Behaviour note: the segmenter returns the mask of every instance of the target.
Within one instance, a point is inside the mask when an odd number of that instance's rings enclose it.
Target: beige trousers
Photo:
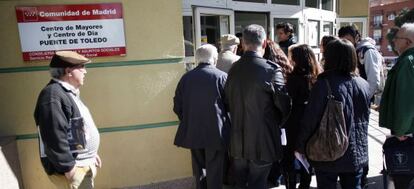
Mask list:
[[[49,178],[54,185],[55,185],[57,189],[93,189],[94,187],[94,182],[93,182],[96,175],[96,168],[93,164],[92,166],[76,167],[75,168],[75,173],[73,177],[69,180],[64,176],[66,175],[58,174],[49,175]]]

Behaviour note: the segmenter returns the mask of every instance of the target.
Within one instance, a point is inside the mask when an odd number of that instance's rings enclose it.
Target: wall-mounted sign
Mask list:
[[[122,3],[105,3],[103,4],[60,5],[34,6],[24,6],[16,7],[16,12],[22,52],[24,61],[39,60],[46,60],[51,58],[55,51],[60,50],[70,50],[75,51],[88,57],[124,55],[126,54]]]

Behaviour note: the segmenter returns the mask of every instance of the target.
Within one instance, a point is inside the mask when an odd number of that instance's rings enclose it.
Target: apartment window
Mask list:
[[[377,15],[373,17],[374,25],[376,26],[380,26],[382,24],[383,20],[383,16],[381,15]]]
[[[319,8],[319,0],[306,0],[306,5],[305,3],[306,7],[316,8]]]
[[[335,0],[322,0],[322,9],[324,10],[333,11],[333,1]]]
[[[247,2],[262,3],[267,3],[267,0],[232,0],[234,1]]]
[[[186,58],[188,56],[194,56],[193,30],[193,25],[192,16],[183,16],[183,30],[184,38],[185,54]]]
[[[299,0],[272,0],[272,4],[278,4],[293,5],[299,5]]]
[[[387,18],[387,19],[391,21],[394,20],[395,20],[396,15],[394,14],[396,13],[390,13]]]
[[[375,29],[373,32],[373,39],[377,42],[375,43],[379,44],[381,43],[382,35],[382,30],[380,29]]]
[[[316,20],[308,20],[308,28],[309,34],[308,32],[309,38],[309,45],[314,48],[317,48],[319,45],[319,40],[320,22]]]

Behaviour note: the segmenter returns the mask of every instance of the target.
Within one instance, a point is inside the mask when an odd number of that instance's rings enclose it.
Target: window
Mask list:
[[[322,9],[324,10],[333,11],[333,1],[335,0],[322,0]]]
[[[319,21],[315,20],[308,20],[308,27],[309,43],[308,43],[311,47],[316,48],[319,46],[319,38],[320,25]]]
[[[234,1],[247,2],[262,3],[267,3],[267,0],[232,0]]]
[[[183,30],[184,38],[185,54],[186,58],[188,56],[194,56],[193,31],[193,25],[192,16],[183,16]]]
[[[294,36],[295,36],[297,41],[299,41],[298,37],[299,35],[298,30],[299,20],[296,18],[274,18],[274,26],[275,30],[274,35],[274,41],[278,41],[278,39],[276,33],[276,25],[279,23],[283,22],[287,22],[293,25],[294,32]]]
[[[325,21],[323,23],[323,31],[322,36],[330,35],[334,35],[333,32],[333,22],[329,22]]]
[[[299,5],[299,0],[272,0],[272,4],[278,4],[293,5]]]
[[[383,16],[381,15],[377,15],[373,17],[374,26],[381,26],[381,25],[383,21]]]
[[[319,0],[306,0],[306,7],[317,8],[319,8]]]
[[[380,44],[382,39],[382,30],[380,29],[375,29],[373,32],[373,39],[377,42],[375,43]]]
[[[395,13],[390,13],[387,18],[389,19],[387,20],[391,20],[389,21],[394,20],[395,20],[395,16],[396,17]]]
[[[243,28],[251,24],[256,24],[261,25],[265,30],[267,34],[268,28],[268,16],[266,13],[262,13],[244,12],[235,12],[235,32],[237,33],[241,33],[243,30]]]

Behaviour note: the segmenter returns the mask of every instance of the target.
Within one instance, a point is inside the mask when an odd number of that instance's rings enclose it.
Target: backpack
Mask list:
[[[306,153],[309,159],[313,161],[319,161],[323,162],[330,161],[334,161],[343,156],[347,149],[349,144],[347,132],[345,123],[345,119],[343,111],[343,103],[334,99],[328,80],[324,79],[327,85],[328,90],[327,103],[321,121],[320,119],[319,127],[311,137],[308,142],[306,146]]]
[[[363,46],[356,51],[358,59],[358,68],[360,76],[366,80],[367,80],[367,77],[365,68],[363,62],[360,61],[364,59],[364,56],[366,52],[367,51],[373,49],[371,50],[376,50],[377,52],[377,49],[371,46]]]
[[[362,46],[361,48],[357,49],[356,54],[357,52],[358,62],[358,68],[360,76],[366,80],[367,80],[367,77],[365,67],[363,63],[365,53],[369,50],[373,50],[379,52],[377,51],[379,50],[372,46]],[[385,75],[383,69],[381,65],[380,76],[380,83],[376,92],[377,93],[379,93],[383,91],[385,84]],[[382,57],[382,62],[379,64],[384,64],[384,60]]]

